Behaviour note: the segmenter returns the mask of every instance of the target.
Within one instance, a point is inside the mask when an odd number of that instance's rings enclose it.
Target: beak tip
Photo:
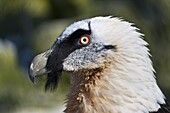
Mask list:
[[[30,69],[29,71],[29,77],[32,83],[35,84],[36,84],[36,75],[35,77]]]
[[[30,80],[34,85],[35,83],[35,77],[34,77],[30,75],[29,76]]]

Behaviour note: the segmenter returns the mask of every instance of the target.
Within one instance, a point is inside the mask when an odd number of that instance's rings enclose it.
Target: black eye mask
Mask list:
[[[89,31],[81,29],[79,29],[73,33],[67,38],[61,42],[59,43],[55,43],[52,48],[52,53],[49,55],[46,66],[47,71],[49,71],[47,78],[47,80],[45,86],[45,90],[49,90],[47,89],[54,90],[56,88],[60,77],[61,77],[63,68],[63,65],[62,64],[64,59],[67,58],[68,55],[77,49],[79,49],[85,46],[83,45],[78,44],[79,39],[82,35],[86,34],[90,35],[91,33],[90,29]]]

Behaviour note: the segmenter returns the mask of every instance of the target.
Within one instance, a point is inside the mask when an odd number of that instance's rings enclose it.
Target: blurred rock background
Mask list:
[[[58,113],[62,105],[67,94],[69,82],[69,77],[67,73],[62,77],[57,91],[52,93],[48,92],[44,93],[43,86],[45,79],[42,79],[36,86],[31,83],[28,77],[28,68],[33,57],[37,54],[44,51],[49,48],[64,29],[73,22],[82,19],[102,15],[112,15],[122,17],[126,20],[135,23],[135,25],[141,29],[141,32],[145,34],[145,40],[149,42],[150,46],[149,47],[151,51],[154,67],[157,72],[156,74],[159,85],[168,99],[170,100],[170,0],[0,0],[0,113],[44,113]]]

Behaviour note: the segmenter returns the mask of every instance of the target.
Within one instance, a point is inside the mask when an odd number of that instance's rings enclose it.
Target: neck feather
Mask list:
[[[94,91],[101,87],[100,86],[98,87],[100,81],[102,81],[105,68],[99,68],[97,69],[89,70],[85,70],[77,72],[74,72],[71,79],[71,85],[70,92],[68,96],[67,108],[66,108],[65,112],[68,113],[83,113],[90,112],[88,113],[95,112],[93,113],[97,112],[97,108],[96,107],[98,103],[96,102],[99,102],[95,96],[100,95],[96,94],[100,91]]]
[[[139,66],[134,69],[134,66],[124,63],[124,67],[117,66],[113,65],[109,66],[109,68],[102,68],[90,70],[85,70],[73,73],[71,80],[71,85],[70,92],[68,96],[67,108],[66,108],[65,112],[68,113],[110,113],[108,112],[115,113],[148,113],[152,111],[157,111],[160,107],[159,103],[160,104],[164,104],[165,103],[164,98],[164,96],[159,88],[153,75],[153,72]],[[140,71],[138,72],[134,70],[140,70],[136,68],[141,68],[146,71],[145,76],[149,76],[150,77],[142,78],[140,77],[142,72]],[[135,76],[137,77],[132,77]]]

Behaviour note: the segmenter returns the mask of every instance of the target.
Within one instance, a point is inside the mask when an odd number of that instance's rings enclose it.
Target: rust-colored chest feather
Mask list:
[[[105,82],[103,80],[103,75],[105,68],[99,68],[101,69],[88,70],[84,70],[80,72],[75,72],[72,76],[71,83],[71,87],[70,92],[68,96],[68,100],[67,107],[65,111],[67,113],[99,113],[106,112],[106,108],[101,104],[106,104],[109,102],[106,102],[106,96],[105,98],[103,94],[102,96],[102,91],[107,90],[107,87],[101,82]]]

